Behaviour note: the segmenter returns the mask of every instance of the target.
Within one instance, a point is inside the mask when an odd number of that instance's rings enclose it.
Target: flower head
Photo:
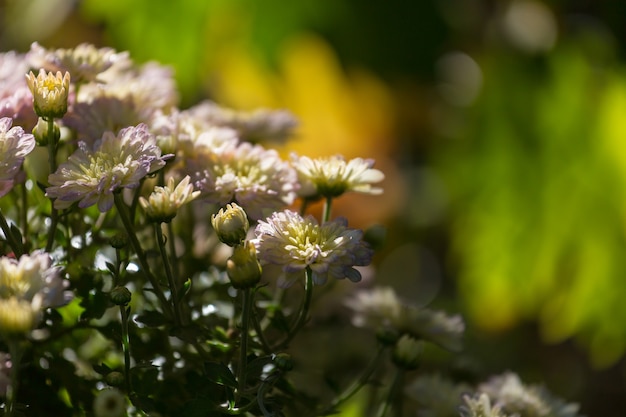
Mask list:
[[[169,222],[175,217],[180,207],[196,198],[201,193],[198,191],[194,191],[193,186],[189,183],[190,177],[186,176],[176,187],[174,177],[170,177],[166,186],[156,186],[148,199],[140,196],[139,202],[145,211],[148,218],[154,222]]]
[[[5,117],[9,117],[14,119],[14,124],[30,129],[37,121],[37,117],[34,111],[33,104],[33,97],[27,85],[24,75],[30,68],[25,58],[25,54],[19,54],[12,51],[4,53],[0,53],[0,118]]]
[[[59,70],[55,74],[51,72],[47,73],[45,70],[41,69],[36,77],[32,71],[26,75],[26,80],[29,88],[33,95],[35,111],[39,117],[50,118],[60,118],[64,116],[67,111],[70,79],[70,73],[66,71],[63,75]]]
[[[283,142],[292,134],[298,123],[296,118],[289,112],[285,110],[280,110],[258,109],[251,111],[238,111],[220,106],[213,102],[205,101],[194,107],[192,113],[195,117],[200,119],[211,126],[229,127],[237,131],[240,138],[245,141],[256,143],[267,141],[276,142]]]
[[[378,330],[382,328],[391,328],[402,334],[409,334],[416,338],[425,340],[436,344],[449,351],[459,351],[462,347],[462,338],[465,328],[461,315],[449,316],[443,312],[404,304],[397,296],[394,290],[388,287],[383,287],[357,293],[355,297],[345,303],[356,313],[353,319],[353,324],[360,327],[367,326]]]
[[[128,60],[128,52],[117,53],[113,48],[97,48],[91,44],[83,43],[76,46],[75,48],[50,50],[44,48],[35,42],[31,46],[31,48],[28,54],[28,59],[33,67],[38,68],[43,68],[50,71],[66,71],[72,74],[75,81],[81,83],[85,82],[96,81],[97,76],[105,71],[115,64],[124,62]]]
[[[462,417],[509,417],[509,415],[504,413],[501,408],[495,405],[492,406],[491,402],[488,396],[484,393],[473,397],[468,395],[463,395],[463,400],[465,404],[460,407],[460,412]]]
[[[114,388],[101,390],[94,400],[93,406],[94,416],[97,417],[122,417],[127,415],[126,402],[124,395],[119,390]]]
[[[503,374],[492,377],[487,382],[480,385],[477,389],[484,395],[486,395],[505,412],[509,415],[520,415],[532,417],[577,417],[579,408],[577,404],[569,404],[558,398],[552,396],[544,387],[535,385],[527,385],[523,384],[518,375],[508,372]]]
[[[244,208],[250,219],[260,219],[274,211],[292,203],[295,197],[296,176],[294,171],[286,162],[282,161],[277,152],[273,150],[266,150],[260,146],[247,143],[240,143],[226,142],[219,148],[199,147],[197,156],[186,160],[186,168],[195,180],[195,184],[202,192],[202,196],[210,202],[222,205],[235,201]]]
[[[403,334],[399,339],[394,347],[392,359],[397,366],[403,369],[410,370],[417,369],[420,362],[422,350],[422,342],[419,340],[407,334]]]
[[[63,209],[78,201],[78,207],[84,208],[96,204],[101,212],[107,212],[114,204],[114,193],[124,188],[134,188],[138,186],[141,179],[164,166],[167,156],[161,156],[161,150],[156,146],[154,136],[149,133],[146,125],[140,125],[123,129],[116,136],[111,132],[105,132],[101,140],[95,143],[93,149],[89,149],[85,143],[79,143],[79,148],[59,167],[55,173],[50,174],[49,179],[51,186],[46,189],[46,196],[55,199],[54,204],[57,209]]]
[[[33,134],[26,134],[21,127],[11,127],[12,123],[12,119],[8,118],[0,118],[0,197],[5,195],[10,191],[13,186],[15,178],[19,171],[26,155],[30,153],[35,147],[35,140]]]
[[[43,309],[50,307],[56,307],[67,303],[72,298],[72,293],[65,290],[67,282],[60,277],[60,268],[52,266],[52,261],[49,255],[41,251],[37,251],[30,255],[24,255],[17,259],[6,257],[0,257],[0,333],[24,333],[32,329],[37,324]]]
[[[308,157],[292,155],[292,162],[297,172],[300,184],[299,195],[310,199],[337,197],[349,191],[371,194],[381,194],[383,189],[372,187],[372,184],[384,180],[384,175],[381,171],[372,168],[374,161],[356,158],[346,162],[344,158],[339,156],[312,159]]]
[[[264,221],[260,221],[255,229],[256,239],[251,241],[256,245],[264,271],[279,270],[279,284],[289,285],[301,275],[306,268],[310,268],[313,274],[313,279],[316,284],[324,284],[329,277],[339,279],[347,278],[354,282],[360,281],[361,275],[353,266],[365,266],[371,262],[372,250],[363,239],[363,234],[361,230],[348,228],[345,218],[338,218],[320,225],[312,216],[303,217],[294,212],[287,210],[275,213]],[[265,269],[265,265],[271,266]]]

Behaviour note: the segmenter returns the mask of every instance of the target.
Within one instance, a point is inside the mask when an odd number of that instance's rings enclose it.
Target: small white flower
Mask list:
[[[362,275],[353,267],[369,265],[373,252],[363,240],[363,234],[361,230],[348,228],[345,218],[338,218],[320,225],[312,216],[303,217],[290,210],[275,213],[264,221],[260,221],[255,229],[256,239],[252,240],[259,253],[259,259],[265,270],[279,269],[280,273],[278,277],[280,284],[284,286],[292,285],[293,281],[303,276],[303,271],[309,267],[313,273],[313,279],[316,284],[324,284],[329,277],[339,279],[347,278],[354,282],[360,281]],[[276,268],[265,268],[267,264]]]
[[[31,70],[26,76],[26,80],[29,88],[33,95],[35,112],[41,117],[48,118],[60,118],[64,116],[67,111],[70,80],[70,73],[66,71],[63,75],[60,71],[47,73],[45,70],[41,69],[36,77]]]
[[[405,304],[399,299],[394,290],[388,287],[383,287],[359,292],[345,304],[354,311],[353,324],[360,327],[366,326],[377,330],[385,328],[391,328],[402,334],[409,334],[413,336],[436,344],[445,349],[452,351],[458,351],[462,349],[462,339],[465,328],[464,321],[460,315],[450,316],[443,312]]]
[[[175,186],[175,181],[173,177],[169,177],[166,187],[156,186],[148,199],[140,196],[139,203],[145,211],[147,216],[151,221],[158,222],[169,222],[175,217],[180,207],[196,198],[200,193],[200,191],[194,191],[193,186],[189,182],[191,177],[187,176]]]
[[[122,417],[127,415],[126,404],[126,400],[123,394],[118,390],[113,388],[101,390],[94,399],[93,408],[95,417]]]
[[[312,159],[308,157],[292,155],[292,163],[298,174],[298,179],[300,183],[299,196],[314,199],[325,197],[330,198],[337,197],[347,192],[351,191],[368,194],[379,194],[383,192],[381,188],[372,187],[372,184],[380,182],[384,179],[384,175],[381,171],[372,168],[374,161],[369,159],[356,158],[346,162],[344,158],[339,156]]]
[[[26,155],[30,153],[35,147],[35,140],[33,134],[26,134],[22,128],[17,126],[11,127],[12,123],[12,119],[8,118],[0,118],[0,197],[4,196],[12,189],[16,176],[19,172]]]
[[[154,136],[148,132],[146,125],[141,124],[135,127],[129,127],[121,130],[117,136],[110,132],[105,132],[101,140],[95,143],[93,149],[89,149],[85,143],[79,142],[79,148],[54,173],[50,174],[49,179],[51,186],[46,189],[46,195],[54,199],[54,204],[57,209],[63,209],[78,201],[78,207],[84,208],[97,204],[100,211],[105,213],[114,205],[114,193],[122,188],[135,188],[145,176],[156,171],[165,165],[166,156],[161,156],[161,150],[156,146]]]
[[[75,82],[79,83],[95,81],[100,74],[109,69],[113,65],[128,61],[128,52],[117,53],[113,48],[97,48],[91,44],[83,43],[78,45],[74,48],[50,50],[44,48],[35,42],[31,46],[31,48],[27,55],[32,67],[39,68],[43,68],[49,71],[54,71],[69,72],[72,76]]]
[[[9,333],[24,333],[36,326],[44,308],[57,307],[65,304],[71,300],[73,294],[65,289],[69,283],[60,276],[60,268],[52,265],[52,260],[46,252],[37,251],[29,255],[24,255],[17,259],[6,257],[0,257],[0,332]]]
[[[513,417],[515,416],[506,414],[497,406],[492,406],[491,402],[488,396],[484,393],[473,397],[468,395],[463,395],[463,401],[466,403],[460,407],[460,412],[462,417]]]

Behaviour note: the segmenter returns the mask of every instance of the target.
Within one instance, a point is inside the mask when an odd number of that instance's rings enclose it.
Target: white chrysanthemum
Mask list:
[[[462,417],[513,417],[515,416],[506,414],[497,406],[492,406],[490,399],[486,394],[481,394],[473,397],[468,395],[463,395],[463,400],[465,404],[461,406],[459,410]]]
[[[535,385],[528,385],[523,384],[519,376],[510,372],[490,378],[486,383],[481,384],[478,388],[479,391],[489,396],[492,401],[499,406],[507,413],[514,415],[519,415],[535,417],[577,417],[579,408],[577,404],[569,404],[558,398],[553,397],[544,387]]]
[[[264,267],[264,274],[278,272],[279,283],[284,286],[288,286],[295,280],[302,277],[305,268],[310,268],[313,274],[313,279],[316,284],[324,284],[328,278],[342,279],[347,278],[354,282],[360,281],[361,275],[353,266],[364,266],[370,263],[373,251],[363,240],[363,234],[361,230],[348,228],[346,219],[338,218],[320,225],[312,216],[303,217],[294,212],[287,210],[282,212],[276,212],[264,221],[260,221],[255,229],[256,239],[252,240],[259,253],[259,259]]]
[[[17,259],[6,257],[0,257],[0,332],[9,333],[21,333],[29,331],[37,324],[42,310],[49,307],[56,307],[66,304],[72,297],[72,293],[65,290],[68,282],[60,277],[60,268],[52,265],[52,260],[48,254],[40,250],[30,255],[24,255]]]
[[[391,328],[402,334],[407,333],[419,338],[436,344],[450,351],[458,351],[462,349],[462,339],[465,328],[464,322],[461,315],[449,316],[443,312],[404,304],[397,296],[394,290],[388,287],[383,287],[359,292],[345,304],[354,311],[353,324],[360,327],[365,326],[378,330],[382,328]]]
[[[20,169],[26,155],[30,153],[35,147],[35,140],[33,134],[26,134],[21,127],[11,127],[12,123],[12,119],[8,118],[0,118],[0,197],[5,195],[13,188],[14,180]]]
[[[119,53],[111,48],[97,48],[91,44],[83,43],[76,46],[75,48],[50,50],[44,48],[35,42],[31,46],[31,48],[27,55],[32,67],[37,68],[43,68],[49,71],[66,71],[70,73],[75,82],[79,83],[96,81],[98,76],[115,64],[123,63],[128,61],[128,52]]]
[[[31,70],[26,76],[26,80],[29,88],[33,95],[35,112],[41,117],[50,118],[60,118],[64,116],[67,111],[70,80],[70,75],[68,71],[63,74],[59,71],[55,73],[46,71],[41,69],[36,77]]]
[[[189,183],[191,177],[187,176],[175,186],[175,182],[174,178],[170,177],[166,186],[156,186],[148,199],[140,196],[139,202],[149,219],[156,222],[169,222],[175,217],[180,207],[185,204],[195,199],[200,193],[200,191],[194,191],[193,185]]]
[[[119,390],[112,388],[100,391],[94,399],[93,407],[94,415],[96,417],[122,417],[127,415],[126,404],[126,400],[123,394]]]
[[[193,108],[190,114],[197,119],[202,121],[210,126],[228,127],[236,130],[240,138],[245,141],[256,143],[266,141],[279,142],[283,142],[292,135],[294,130],[298,124],[297,119],[289,112],[285,110],[280,110],[258,109],[251,111],[239,111],[223,107],[215,103],[208,101],[204,101]]]
[[[149,133],[146,125],[142,124],[135,127],[129,127],[121,130],[117,136],[110,132],[105,132],[101,140],[95,143],[93,149],[89,149],[85,143],[79,143],[79,148],[53,173],[49,177],[50,186],[46,190],[46,195],[54,200],[54,204],[57,209],[65,209],[77,201],[79,207],[84,208],[96,204],[101,212],[107,212],[114,204],[114,193],[122,188],[135,188],[145,176],[156,171],[165,165],[165,158],[161,154],[161,150],[156,146],[154,136]]]
[[[346,162],[342,156],[335,156],[324,158],[314,158],[292,155],[292,162],[297,172],[300,184],[299,195],[303,197],[315,199],[323,197],[328,198],[337,197],[349,191],[370,194],[379,194],[383,192],[381,188],[372,187],[372,184],[380,182],[384,179],[384,174],[379,170],[372,168],[374,161],[369,159],[356,158]]]
[[[294,170],[280,158],[277,152],[273,150],[267,150],[258,145],[247,143],[236,144],[228,142],[223,146],[215,148],[203,147],[197,147],[198,153],[195,158],[186,160],[184,169],[191,175],[197,188],[201,190],[204,199],[222,206],[231,202],[236,202],[243,207],[251,219],[259,219],[292,203],[295,197],[296,175]]]

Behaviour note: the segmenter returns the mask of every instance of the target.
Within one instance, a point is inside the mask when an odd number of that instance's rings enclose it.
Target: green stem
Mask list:
[[[6,238],[9,245],[13,251],[16,257],[17,258],[21,257],[24,252],[23,247],[23,243],[17,240],[12,231],[6,219],[0,210],[0,226]]]
[[[327,197],[325,201],[325,203],[323,209],[322,223],[326,223],[330,218],[331,211],[332,205],[332,197]]]
[[[237,395],[240,398],[245,388],[246,383],[247,353],[248,337],[250,322],[252,308],[253,296],[252,292],[250,288],[241,289],[242,297],[241,332],[239,365],[237,371],[238,390]]]
[[[30,242],[28,238],[29,233],[28,216],[28,193],[24,182],[20,188],[21,192],[21,216],[20,220],[21,224],[20,225],[23,232],[24,241],[23,246],[27,248],[30,246]],[[25,253],[28,250],[24,250]]]
[[[394,402],[396,397],[400,392],[402,388],[404,381],[404,376],[405,372],[403,369],[397,368],[395,376],[392,384],[388,392],[387,397],[380,407],[378,412],[377,417],[385,417]],[[398,409],[397,415],[401,415],[401,411],[402,410]]]
[[[12,365],[10,379],[10,383],[7,388],[6,397],[6,417],[12,417],[14,414],[19,384],[19,373],[21,362],[22,351],[19,342],[15,340],[9,340],[8,343],[11,363]]]
[[[157,280],[151,272],[147,260],[146,255],[141,246],[134,231],[134,227],[129,217],[124,203],[119,193],[114,194],[115,203],[118,213],[127,232],[129,239],[143,269],[145,274],[150,282],[163,310],[164,314],[170,317],[172,316],[172,309],[167,299],[161,289]]]
[[[119,305],[120,310],[122,330],[122,347],[124,355],[124,370],[125,384],[126,392],[130,394],[131,392],[130,366],[131,362],[130,347],[129,330],[128,326],[129,318],[129,314],[128,314],[130,307],[123,305]]]
[[[50,174],[56,172],[57,168],[56,156],[57,152],[57,138],[54,131],[54,118],[47,118],[48,128],[47,136],[48,142],[48,157],[50,172]],[[54,241],[56,231],[58,222],[58,211],[54,206],[54,200],[51,199],[51,214],[50,218],[51,220],[46,247],[46,252],[51,252]]]
[[[380,363],[386,348],[384,345],[380,345],[375,355],[371,360],[361,375],[343,392],[325,409],[321,415],[327,415],[339,411],[337,408],[348,400],[367,384],[371,376],[378,367]]]
[[[252,320],[255,331],[258,339],[262,346],[264,353],[268,354],[272,353],[272,349],[264,335],[262,326],[258,318],[256,310],[252,313]]]
[[[305,271],[306,278],[305,281],[305,292],[304,299],[296,320],[284,341],[283,341],[273,350],[278,350],[286,347],[289,343],[306,323],[311,303],[313,291],[313,287],[312,270],[307,267]]]
[[[166,251],[163,232],[162,231],[161,223],[154,223],[154,227],[159,250],[161,255],[171,294],[171,300],[173,307],[174,317],[176,325],[180,326],[182,323],[182,317],[179,300],[178,293],[177,283],[172,273],[168,255]]]

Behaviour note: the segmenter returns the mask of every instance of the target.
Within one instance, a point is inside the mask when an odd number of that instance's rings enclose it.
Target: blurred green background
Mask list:
[[[419,304],[432,303],[464,314],[468,322],[467,352],[462,359],[484,374],[512,369],[531,381],[543,380],[553,392],[580,402],[588,416],[626,416],[626,302],[626,43],[626,1],[548,1],[425,0],[421,1],[303,0],[297,2],[240,0],[4,0],[0,2],[0,50],[26,51],[34,40],[47,47],[71,47],[83,41],[127,51],[138,61],[156,60],[175,68],[184,108],[206,98],[240,109],[288,107],[303,123],[288,149],[314,156],[341,153],[349,157],[372,157],[387,175],[385,199],[351,196],[340,202],[337,214],[349,211],[351,222],[364,228],[380,222],[388,228],[387,241],[377,259],[377,281],[394,286]]]

